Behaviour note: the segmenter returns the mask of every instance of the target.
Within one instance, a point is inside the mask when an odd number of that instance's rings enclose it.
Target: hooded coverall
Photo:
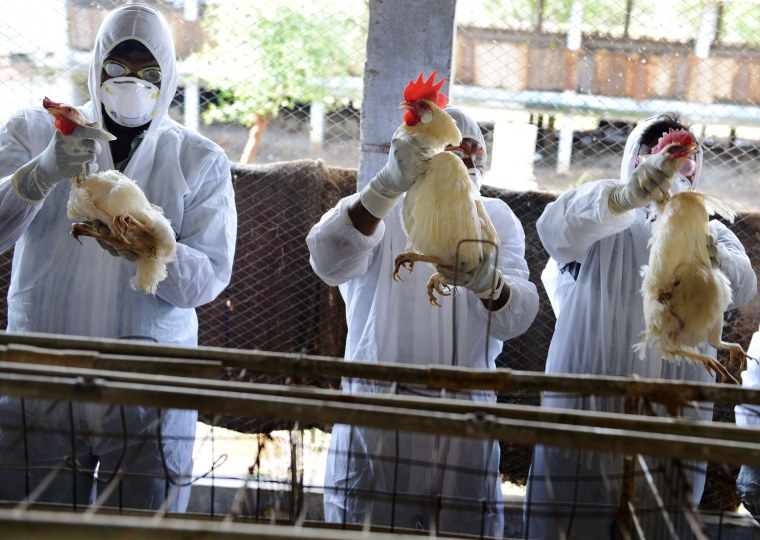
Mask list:
[[[523,228],[509,207],[499,199],[483,198],[484,205],[500,237],[498,264],[511,294],[506,306],[490,314],[478,298],[461,287],[454,288],[453,296],[443,298],[441,308],[430,307],[425,285],[435,268],[425,263],[418,263],[411,274],[403,273],[404,282],[394,282],[391,277],[395,257],[408,246],[402,223],[400,202],[369,237],[355,229],[346,211],[359,195],[345,197],[312,228],[307,238],[313,270],[329,285],[338,286],[346,305],[348,332],[345,357],[347,361],[392,362],[422,366],[435,365],[493,369],[503,341],[524,333],[538,314],[538,298],[535,285],[528,280]],[[367,519],[374,524],[430,530],[435,523],[440,531],[502,537],[503,517],[498,465],[500,453],[498,442],[375,429],[338,424],[333,429],[326,470],[324,502],[326,520],[332,522],[362,523]],[[378,382],[343,378],[344,392],[389,393],[389,386]],[[476,139],[486,148],[477,124],[458,110],[452,114],[464,136]],[[496,396],[490,391],[447,393],[447,397],[494,403]],[[440,395],[420,388],[400,388],[399,393],[435,396]],[[490,315],[490,335],[486,323]]]
[[[548,374],[566,373],[639,377],[704,382],[715,380],[703,366],[691,363],[662,360],[653,347],[647,348],[643,360],[633,346],[643,340],[644,322],[641,267],[648,264],[651,229],[646,206],[614,216],[607,207],[611,191],[620,184],[620,180],[604,180],[587,183],[566,192],[547,206],[536,225],[542,243],[552,258],[542,278],[558,317],[544,370]],[[593,451],[583,451],[537,445],[534,452],[524,505],[526,538],[558,539],[562,530],[572,539],[614,538],[617,530],[616,515],[618,511],[623,464],[623,456]],[[687,500],[696,507],[704,489],[705,463],[646,457],[666,506]],[[733,295],[732,309],[747,303],[756,293],[756,277],[743,247],[734,234],[719,221],[710,221],[710,230],[717,238],[721,268],[730,281]],[[542,406],[605,412],[623,413],[623,398],[577,396],[544,393]],[[636,503],[647,539],[669,537],[645,480],[637,479]],[[628,137],[619,178],[627,180],[638,155],[642,133],[657,118],[651,118],[636,127]],[[697,414],[692,408],[681,411],[682,416],[711,420],[712,403],[701,403]],[[673,516],[676,530],[684,534],[688,526],[681,517]],[[700,349],[715,357],[715,350],[705,345]],[[701,147],[697,157],[698,175],[701,162]]]
[[[150,201],[162,208],[178,239],[176,260],[167,266],[168,277],[159,284],[155,297],[130,288],[128,284],[135,264],[109,254],[87,237],[81,246],[69,236],[72,221],[65,215],[70,182],[60,182],[41,204],[31,205],[18,196],[8,178],[20,167],[44,150],[54,134],[53,118],[43,108],[24,109],[11,117],[0,133],[0,250],[15,247],[8,300],[8,331],[49,333],[110,338],[127,337],[190,346],[197,345],[198,323],[195,308],[213,300],[229,283],[234,252],[237,219],[229,163],[222,149],[209,140],[184,128],[167,115],[178,81],[174,47],[169,25],[156,9],[143,5],[126,5],[109,12],[98,31],[89,72],[90,102],[79,108],[88,119],[103,123],[100,101],[101,69],[107,55],[118,43],[130,39],[143,43],[157,60],[163,76],[154,117],[123,173],[137,182]],[[100,490],[118,466],[128,473],[107,504],[158,509],[171,489],[189,482],[197,411],[111,406],[80,402],[56,402],[0,396],[0,500],[20,500],[28,495],[25,479],[26,463],[30,468],[30,490],[55,466],[65,460],[65,466],[39,500],[43,501],[87,504],[93,488],[93,471],[99,463],[97,485]],[[97,162],[99,171],[115,168],[109,147],[105,142]],[[183,488],[173,500],[170,510],[185,510],[190,487]],[[26,442],[28,463],[23,455]]]

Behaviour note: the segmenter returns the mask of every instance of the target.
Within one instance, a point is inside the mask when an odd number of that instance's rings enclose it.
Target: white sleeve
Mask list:
[[[42,207],[42,204],[34,205],[28,203],[18,196],[10,181],[11,176],[22,166],[29,162],[34,156],[32,150],[34,145],[29,141],[31,128],[27,117],[23,111],[11,117],[0,132],[0,224],[0,253],[4,252],[11,248],[24,232]],[[39,141],[43,143],[47,146],[47,141]]]
[[[336,286],[365,274],[372,260],[373,251],[383,238],[385,231],[385,223],[381,221],[376,231],[370,236],[364,235],[355,228],[348,214],[348,208],[360,195],[355,194],[341,200],[336,207],[325,213],[319,222],[313,226],[306,238],[307,245],[310,253],[310,263],[316,274],[330,286]]]
[[[716,238],[721,271],[727,276],[731,285],[732,301],[728,309],[733,309],[749,302],[755,295],[757,291],[757,280],[755,272],[743,246],[735,234],[723,224],[716,220],[711,220],[709,224],[710,231]]]
[[[737,405],[735,408],[735,418],[737,426],[755,426],[760,425],[760,406],[754,405]],[[760,365],[755,361],[750,360],[747,364],[747,369],[741,372],[742,386],[746,388],[760,388]],[[757,359],[760,354],[760,331],[754,333],[748,350],[748,355]]]
[[[629,211],[619,215],[612,214],[608,207],[609,194],[620,184],[614,180],[603,180],[584,184],[564,193],[553,202],[548,204],[536,224],[537,231],[543,245],[551,257],[561,264],[582,260],[593,245],[601,239],[613,235],[630,227],[636,219],[636,211]]]
[[[237,228],[237,216],[230,167],[225,155],[220,152],[215,159],[210,155],[197,190],[184,209],[182,232],[178,241],[175,261],[167,265],[167,278],[158,284],[157,295],[171,304],[183,308],[197,307],[211,301],[218,296],[230,281],[234,257]]]
[[[575,284],[575,279],[569,271],[561,271],[558,262],[550,257],[541,275],[541,279],[553,310],[556,319],[558,318],[564,303]]]

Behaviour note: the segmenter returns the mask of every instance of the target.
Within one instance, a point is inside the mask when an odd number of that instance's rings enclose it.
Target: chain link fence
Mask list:
[[[659,2],[652,0],[470,0],[457,3],[452,101],[480,121],[490,153],[484,193],[505,198],[521,220],[526,232],[526,257],[536,284],[547,257],[535,233],[535,222],[546,203],[563,190],[589,180],[617,177],[626,137],[640,119],[667,111],[679,112],[701,137],[705,160],[699,188],[722,198],[740,213],[732,227],[746,247],[756,268],[759,264],[757,183],[760,165],[760,3],[752,0],[690,0]],[[345,331],[343,305],[337,290],[326,287],[310,271],[304,236],[325,210],[354,189],[359,153],[359,126],[369,4],[359,0],[231,0],[219,1],[149,1],[159,7],[173,27],[181,74],[180,87],[169,114],[220,144],[233,163],[239,216],[237,256],[232,283],[219,299],[200,310],[202,345],[341,356]],[[79,104],[87,98],[86,73],[95,33],[105,13],[123,1],[41,0],[32,11],[22,0],[8,0],[0,26],[0,123],[20,107],[40,105],[43,96]],[[506,344],[500,359],[502,366],[541,372],[555,321],[540,283],[541,311],[529,333]],[[758,324],[758,301],[729,315],[727,339],[747,345]],[[731,469],[710,476],[719,487],[707,491],[702,505],[726,510],[736,506]],[[530,446],[503,445],[503,471],[512,481],[523,482],[530,462]],[[229,420],[226,425],[245,432],[267,431],[282,426]],[[278,382],[282,379],[229,370],[229,379]],[[6,291],[12,253],[0,256],[0,279]],[[501,395],[505,402],[538,403],[538,395]],[[734,422],[731,407],[717,408],[716,420]],[[410,68],[410,77],[437,65]],[[303,381],[330,387],[337,381]],[[0,307],[0,325],[5,319],[5,304]]]

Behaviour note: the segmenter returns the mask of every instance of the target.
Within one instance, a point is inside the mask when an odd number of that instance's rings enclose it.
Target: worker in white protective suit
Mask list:
[[[742,463],[736,483],[737,492],[744,506],[756,520],[760,520],[760,467]],[[760,406],[745,404],[735,406],[735,421],[737,426],[760,427]],[[760,388],[760,364],[756,361],[749,361],[741,374],[742,387],[756,389]],[[760,330],[754,333],[747,353],[752,358],[760,358]]]
[[[627,139],[619,180],[592,181],[564,193],[547,206],[536,225],[540,238],[551,258],[542,277],[558,318],[547,358],[546,373],[643,377],[702,382],[715,381],[705,367],[688,362],[665,361],[650,347],[642,358],[633,346],[642,340],[644,325],[641,267],[648,264],[651,223],[647,218],[653,194],[670,189],[671,193],[696,187],[701,169],[701,150],[691,158],[697,169],[689,178],[678,172],[673,179],[660,171],[656,160],[646,159],[636,166],[638,156],[647,154],[664,132],[685,127],[673,116],[665,115],[640,122]],[[525,538],[555,539],[615,538],[625,525],[618,522],[623,455],[536,445],[525,496]],[[665,523],[640,468],[635,479],[637,516],[646,538],[671,538],[670,525],[681,538],[689,538],[690,527],[674,505],[683,504],[696,508],[704,488],[706,464],[647,456],[645,460],[669,512],[670,524]],[[720,222],[712,220],[707,244],[712,258],[729,278],[733,295],[732,309],[747,303],[756,293],[756,277],[744,249],[735,235]],[[622,398],[544,393],[542,406],[602,412],[624,412]],[[713,404],[701,403],[698,409],[686,408],[680,411],[683,416],[711,420]],[[700,350],[715,357],[715,350],[705,345]]]
[[[425,159],[407,141],[393,140],[388,162],[360,193],[344,198],[312,228],[307,238],[313,270],[329,285],[338,286],[346,304],[348,331],[345,357],[349,361],[392,362],[422,366],[435,365],[493,369],[503,341],[524,333],[538,313],[537,287],[528,280],[523,228],[509,207],[500,199],[482,199],[501,239],[496,262],[486,261],[475,273],[458,278],[453,297],[446,297],[438,309],[429,304],[425,285],[434,268],[421,263],[399,283],[391,280],[395,256],[406,248],[407,240],[401,224],[401,198],[425,166]],[[324,504],[326,521],[371,524],[501,537],[503,533],[503,512],[498,468],[500,452],[498,442],[338,425],[333,429],[326,470]],[[464,160],[473,182],[479,183],[487,159],[484,140],[477,122],[456,108],[447,109],[464,135],[460,147],[448,148]],[[343,378],[344,392],[389,393],[390,385],[380,382]],[[495,402],[495,393],[487,391],[448,392],[447,396],[479,402]],[[441,394],[417,388],[401,387],[398,393],[433,397]],[[486,298],[495,297],[492,306]]]
[[[234,252],[237,219],[229,163],[221,147],[171,120],[167,112],[176,91],[178,76],[173,42],[168,23],[155,8],[138,4],[122,6],[107,14],[97,34],[89,75],[90,101],[79,110],[118,137],[108,144],[96,129],[78,127],[70,136],[55,130],[52,116],[40,107],[21,111],[10,117],[0,134],[0,250],[15,248],[8,300],[8,331],[135,339],[190,346],[197,345],[198,323],[195,308],[214,299],[229,283]],[[0,500],[22,500],[46,478],[53,479],[37,500],[81,505],[103,492],[118,470],[126,473],[104,504],[153,510],[166,502],[171,511],[185,511],[188,499],[197,411],[47,401],[0,396]],[[138,183],[150,201],[162,208],[177,237],[176,260],[168,265],[168,277],[159,283],[156,296],[131,289],[128,283],[134,273],[133,252],[118,252],[87,237],[81,246],[68,235],[72,224],[66,215],[71,175],[117,168]]]

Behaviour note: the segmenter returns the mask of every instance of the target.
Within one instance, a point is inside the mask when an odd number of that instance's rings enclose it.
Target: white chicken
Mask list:
[[[78,242],[80,236],[89,236],[113,246],[117,250],[127,250],[136,254],[136,273],[130,281],[130,286],[147,294],[156,294],[157,284],[167,277],[166,265],[174,260],[176,253],[176,243],[175,234],[161,208],[151,203],[135,182],[115,169],[88,175],[81,175],[73,178],[67,208],[67,216],[73,220],[81,219],[85,221],[72,224],[71,234]],[[43,107],[56,118],[56,128],[64,134],[70,134],[76,125],[91,125],[76,108],[44,98]],[[110,234],[102,234],[102,229],[93,225],[93,221],[100,221],[108,227]]]
[[[719,268],[713,268],[707,246],[709,216],[716,213],[733,222],[735,212],[719,200],[706,194],[692,191],[684,191],[666,197],[656,204],[656,218],[652,224],[649,264],[641,269],[643,281],[641,290],[644,302],[645,330],[645,343],[655,344],[664,359],[675,360],[684,358],[702,364],[721,380],[735,380],[724,366],[711,357],[700,352],[697,347],[706,342],[716,349],[729,351],[732,361],[737,354],[746,359],[746,354],[739,344],[721,341],[725,312],[733,297],[729,280]],[[681,133],[671,133],[672,138],[657,145],[677,159],[693,151],[693,139],[682,140],[686,130]],[[683,145],[674,145],[668,142],[680,139]]]
[[[435,70],[425,82],[421,73],[416,82],[410,81],[404,92],[404,101],[400,106],[406,110],[404,121],[394,134],[394,138],[405,138],[423,151],[433,154],[426,169],[407,192],[402,209],[402,223],[408,238],[408,246],[411,250],[396,256],[393,278],[400,281],[399,267],[412,271],[415,260],[453,268],[463,274],[474,270],[484,258],[491,256],[499,243],[499,237],[482,203],[477,186],[470,179],[466,167],[460,158],[444,149],[447,145],[458,146],[462,138],[454,120],[443,110],[448,99],[440,90],[446,79],[433,83],[436,74]],[[450,287],[441,273],[435,272],[426,284],[431,305],[440,306],[434,291],[444,296],[450,295]]]

